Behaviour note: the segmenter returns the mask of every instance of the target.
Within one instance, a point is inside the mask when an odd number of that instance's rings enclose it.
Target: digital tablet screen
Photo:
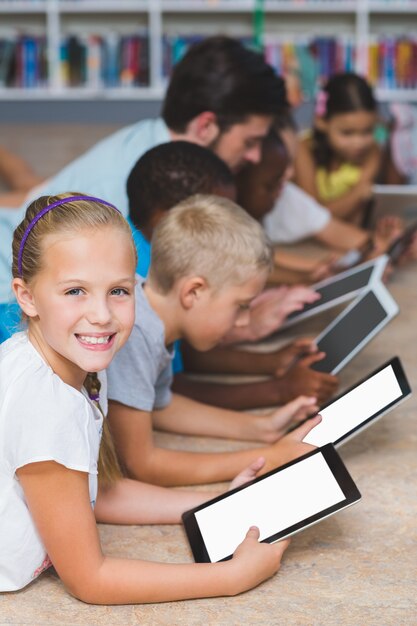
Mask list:
[[[319,447],[329,443],[339,444],[345,441],[384,414],[401,400],[410,395],[411,390],[400,361],[397,357],[371,374],[363,381],[357,384],[320,410],[322,421],[304,438],[303,442]]]
[[[329,330],[318,338],[317,344],[319,351],[325,352],[326,356],[320,361],[313,363],[310,367],[319,372],[336,373],[340,364],[350,355],[356,353],[357,349],[376,327],[388,318],[388,313],[373,291],[371,290],[356,302],[352,308],[338,319],[337,323],[330,326]]]
[[[297,311],[289,315],[287,319],[291,320],[301,314],[303,314],[318,307],[322,307],[326,304],[350,293],[355,292],[366,287],[370,280],[372,274],[374,270],[374,266],[370,265],[357,272],[315,289],[316,293],[320,294],[320,299],[310,304],[306,304],[301,311]]]
[[[209,561],[214,562],[230,558],[238,545],[242,542],[250,526],[255,525],[259,527],[261,541],[271,542],[276,541],[296,532],[345,507],[360,499],[360,494],[333,446],[331,445],[312,452],[253,481],[247,485],[227,493],[184,514],[183,519],[188,538],[196,561]]]

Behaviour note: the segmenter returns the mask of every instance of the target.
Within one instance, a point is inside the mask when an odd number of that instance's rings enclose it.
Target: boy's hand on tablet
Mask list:
[[[277,330],[282,324],[290,313],[301,310],[305,304],[314,302],[321,296],[308,287],[301,286],[293,287],[281,286],[279,287],[271,288],[264,291],[253,300],[250,307],[250,320],[249,324],[251,339],[255,341],[266,337]]]
[[[233,580],[232,584],[231,595],[234,595],[250,589],[256,586],[276,573],[279,568],[283,554],[291,540],[286,539],[273,544],[263,543],[259,542],[259,530],[255,525],[249,528],[244,540],[236,549],[232,559],[229,563],[233,570]]]
[[[314,415],[318,410],[315,397],[300,396],[269,414],[255,418],[260,427],[261,432],[258,440],[268,443],[274,443],[286,433],[291,425],[296,424],[304,420],[310,415]]]
[[[321,422],[321,415],[316,415],[308,420],[292,431],[284,436],[272,446],[272,454],[268,454],[266,463],[260,471],[261,475],[271,470],[297,458],[315,449],[315,447],[309,444],[303,443],[303,440],[310,431]]]
[[[337,377],[333,375],[312,370],[309,366],[325,357],[324,352],[317,352],[299,360],[296,365],[290,368],[284,376],[279,376],[276,372],[277,382],[282,393],[281,402],[288,402],[301,394],[316,397],[319,404],[322,404],[335,393],[338,386],[338,381]]]
[[[265,457],[259,457],[237,475],[231,482],[229,486],[229,490],[239,487],[253,480],[261,470],[265,464]]]

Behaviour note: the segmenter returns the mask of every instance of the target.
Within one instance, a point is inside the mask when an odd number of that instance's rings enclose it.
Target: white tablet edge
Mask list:
[[[314,521],[307,524],[298,529],[287,534],[281,537],[275,541],[269,543],[276,543],[289,537],[291,537],[309,528],[338,513],[360,502],[362,498],[361,495],[358,499],[353,502],[346,504],[337,510],[327,514]]]
[[[381,282],[376,282],[372,287],[363,292],[334,319],[315,339],[316,344],[358,304],[368,293],[372,291],[386,312],[386,317],[334,368],[330,373],[336,374],[374,337],[392,318],[398,314],[399,308],[397,304],[391,295]]]
[[[382,254],[384,255],[378,256],[375,260],[374,270],[372,273],[369,281],[368,286],[371,287],[378,282],[382,280],[383,274],[387,264],[389,260],[389,256],[386,254]]]
[[[337,448],[343,445],[347,442],[355,437],[355,436],[375,423],[387,413],[396,408],[411,396],[412,392],[410,392],[403,396],[395,402],[395,404],[385,409],[376,417],[368,421],[356,429],[349,435],[342,438],[339,442],[332,444]]]
[[[373,185],[373,193],[381,196],[388,195],[416,196],[417,199],[417,185],[408,184],[402,185],[394,185],[396,184],[388,185],[377,184]]]
[[[388,255],[382,255],[380,256],[355,266],[312,285],[311,289],[315,290],[324,286],[335,283],[359,272],[368,267],[373,266],[374,268],[371,274],[367,285],[339,296],[338,297],[323,304],[318,303],[317,306],[304,312],[300,311],[296,316],[285,321],[281,326],[279,330],[287,328],[310,317],[325,311],[353,298],[382,277],[386,265],[388,261]]]

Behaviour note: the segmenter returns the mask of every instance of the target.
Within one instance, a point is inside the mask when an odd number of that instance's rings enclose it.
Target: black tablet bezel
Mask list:
[[[385,312],[385,316],[348,352],[329,370],[329,364],[324,367],[328,359],[327,353],[323,359],[312,364],[310,368],[316,371],[321,372],[336,374],[360,352],[371,340],[375,336],[399,313],[399,307],[389,292],[382,283],[375,283],[371,288],[360,293],[355,300],[344,309],[314,340],[319,350],[327,351],[319,344],[336,328],[347,323],[352,323],[350,317],[357,308],[364,304],[365,300],[371,296],[376,299]]]
[[[397,238],[391,245],[387,250],[387,254],[392,264],[395,265],[398,263],[399,259],[404,252],[412,241],[413,237],[417,231],[417,220],[406,227],[402,235]]]
[[[272,543],[294,534],[315,523],[361,500],[361,495],[357,487],[339,455],[332,444],[327,444],[279,467],[241,486],[224,493],[194,508],[183,513],[182,520],[184,527],[194,558],[196,562],[211,562],[196,518],[195,513],[252,485],[286,469],[291,466],[317,454],[321,453],[333,474],[345,497],[343,501],[329,507],[261,541],[267,543]],[[220,560],[224,561],[230,559],[234,555],[230,555]]]
[[[335,275],[325,279],[315,284],[311,285],[311,289],[319,293],[321,289],[337,286],[341,282],[369,269],[370,273],[367,283],[361,287],[346,291],[323,302],[321,298],[313,303],[305,305],[300,311],[296,311],[288,315],[280,330],[284,330],[287,328],[313,316],[321,313],[340,304],[349,300],[353,300],[357,295],[371,287],[381,278],[388,260],[387,254],[381,256],[353,266]]]
[[[390,359],[369,374],[365,376],[359,381],[322,406],[318,412],[319,413],[333,404],[341,398],[347,395],[355,389],[372,378],[385,368],[391,365],[402,393],[403,394],[382,408],[333,442],[329,442],[336,446],[341,445],[367,427],[372,423],[384,415],[395,406],[407,398],[413,393],[399,357],[395,356]]]

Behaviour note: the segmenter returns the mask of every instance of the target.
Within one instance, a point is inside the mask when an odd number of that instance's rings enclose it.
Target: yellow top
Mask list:
[[[359,182],[361,171],[360,167],[347,163],[340,166],[337,170],[329,172],[324,167],[318,167],[316,175],[316,184],[320,200],[325,202],[337,199],[345,194],[349,191]]]

